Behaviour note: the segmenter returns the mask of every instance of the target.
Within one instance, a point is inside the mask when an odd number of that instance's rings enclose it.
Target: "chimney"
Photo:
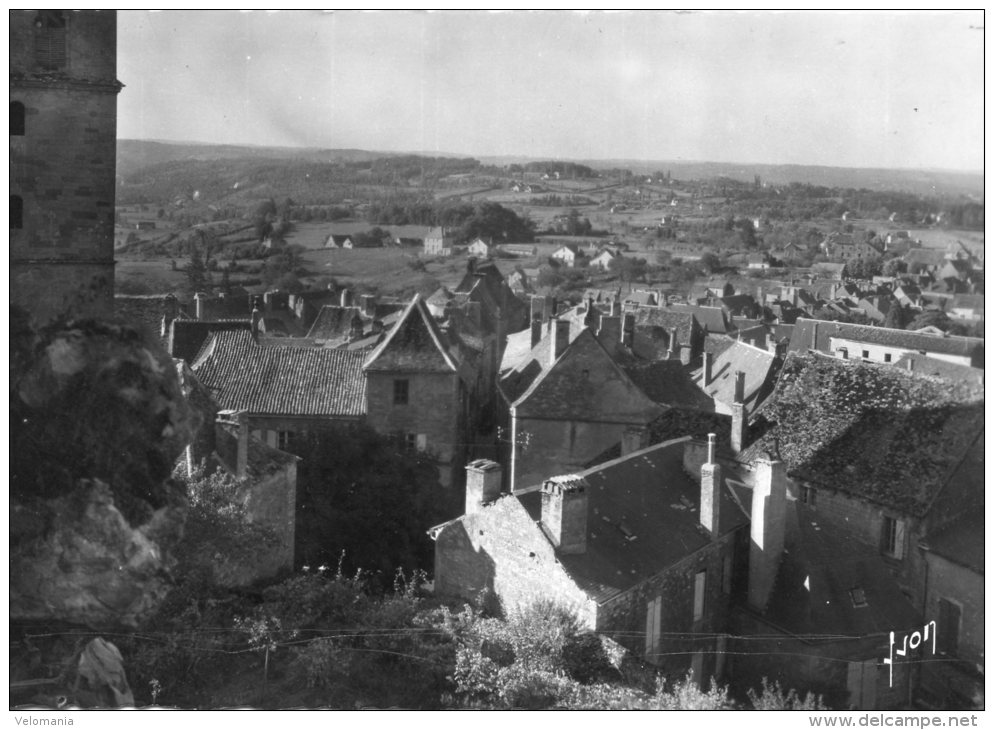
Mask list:
[[[597,337],[599,343],[611,352],[616,343],[621,341],[621,335],[622,331],[621,324],[621,317],[601,317]]]
[[[621,337],[622,343],[626,348],[632,349],[634,343],[635,325],[635,317],[634,313],[627,313],[623,315],[622,338]]]
[[[546,303],[546,297],[542,296],[531,296],[531,321],[535,321],[537,320],[543,323],[548,320],[548,313]]]
[[[705,352],[703,355],[703,385],[705,386],[709,385],[712,379],[713,363],[713,354],[709,352]]]
[[[592,298],[588,302],[587,310],[584,319],[584,325],[589,328],[594,332],[598,330],[601,317],[601,313],[597,307],[594,304]]]
[[[363,338],[363,322],[357,310],[353,315],[350,324],[350,329],[349,340],[352,341]]]
[[[777,343],[775,335],[772,333],[767,333],[767,350],[772,354],[777,355]]]
[[[561,319],[557,318],[552,320],[550,331],[551,340],[550,357],[550,367],[556,362],[565,350],[569,343],[570,321],[567,319]]]
[[[751,512],[751,533],[749,567],[748,603],[756,610],[765,611],[777,575],[784,546],[786,507],[786,478],[784,465],[781,461],[767,457],[756,462],[756,478],[753,490]]]
[[[646,427],[630,426],[623,432],[621,444],[621,455],[625,456],[633,452],[638,451],[647,447],[648,433]]]
[[[498,463],[485,459],[478,459],[466,465],[466,491],[465,514],[471,514],[480,511],[484,505],[497,499],[501,495],[502,475],[502,468]]]
[[[677,358],[677,347],[676,343],[677,335],[677,330],[674,326],[669,332],[669,340],[666,360],[672,360]]]
[[[562,554],[580,554],[586,551],[587,531],[588,484],[581,476],[567,475],[552,478],[544,482],[541,489],[542,496],[541,521],[554,545]]]
[[[711,535],[712,540],[719,538],[720,496],[722,473],[721,466],[715,461],[716,441],[715,433],[708,433],[707,462],[701,466],[700,517],[700,523]]]
[[[533,348],[541,341],[543,325],[541,319],[533,319],[531,323],[531,347]]]
[[[204,302],[206,295],[200,292],[196,292],[194,295],[195,309],[195,318],[198,320],[204,320]]]
[[[732,409],[731,442],[732,451],[737,454],[744,449],[747,423],[744,401],[744,395],[745,373],[741,371],[735,371],[734,395]]]
[[[369,317],[375,317],[376,309],[376,296],[371,294],[364,294],[360,296],[360,308],[363,315]]]
[[[262,314],[259,309],[258,304],[256,302],[251,314],[251,331],[253,338],[258,339],[260,331],[260,325],[262,318]]]
[[[621,308],[622,304],[619,296],[611,301],[611,308],[610,312],[612,317],[621,317]]]

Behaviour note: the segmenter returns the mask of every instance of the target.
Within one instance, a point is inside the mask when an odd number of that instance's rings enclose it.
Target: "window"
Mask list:
[[[417,446],[417,434],[411,433],[405,433],[405,447],[409,450],[414,450]]]
[[[865,359],[869,359],[870,355],[869,351],[867,350],[862,350],[862,358]]]
[[[25,108],[23,103],[16,101],[10,103],[10,108],[9,131],[10,136],[25,136]]]
[[[281,450],[286,450],[292,440],[293,434],[291,431],[279,430],[277,432],[277,448]]]
[[[706,576],[706,571],[700,571],[695,576],[694,592],[693,615],[694,623],[703,620],[705,608]]]
[[[45,10],[39,12],[35,19],[35,61],[43,70],[61,70],[67,65],[66,32],[67,19],[64,12],[59,10]]]
[[[645,637],[645,656],[648,661],[653,662],[657,661],[657,656],[659,652],[659,648],[661,629],[661,605],[662,597],[658,596],[647,604],[646,626]]]
[[[800,490],[800,496],[801,502],[811,507],[816,506],[816,491],[814,488],[806,486],[802,486]]]
[[[23,225],[23,201],[21,197],[16,195],[11,195],[9,199],[9,209],[10,223],[9,227],[12,229],[22,229]]]
[[[961,608],[958,604],[943,598],[939,598],[939,615],[937,625],[937,634],[938,648],[940,652],[951,655],[957,655],[961,618]]]
[[[887,363],[891,363],[892,361],[892,354],[890,353],[885,353],[884,356],[884,362]]]
[[[409,401],[409,381],[405,379],[403,380],[393,380],[393,401],[394,405],[407,405]]]
[[[838,359],[848,359],[848,352],[846,348],[838,348],[836,352]]]
[[[898,519],[888,516],[884,516],[882,524],[882,552],[886,555],[899,559],[903,559],[903,553],[905,534],[905,526],[903,520]]]

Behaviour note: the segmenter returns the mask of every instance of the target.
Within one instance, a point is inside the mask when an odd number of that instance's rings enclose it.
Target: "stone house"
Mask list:
[[[568,267],[575,267],[582,259],[582,255],[575,244],[568,244],[561,247],[551,254],[551,258],[556,260]]]
[[[365,395],[364,413],[367,423],[379,432],[401,434],[409,447],[430,452],[437,461],[442,486],[450,486],[460,476],[453,474],[454,464],[464,463],[467,426],[471,416],[471,405],[468,391],[475,379],[471,368],[465,361],[457,345],[441,331],[420,295],[416,295],[393,328],[376,348],[369,352],[361,366]]]
[[[533,323],[531,332],[532,348],[512,364],[505,358],[498,387],[507,414],[510,484],[514,490],[537,484],[549,473],[569,473],[582,468],[596,455],[626,439],[644,444],[648,425],[665,410],[643,393],[608,351],[624,335],[621,318],[602,317],[596,334],[583,324],[571,340],[569,318],[552,319],[544,328],[540,321]]]
[[[324,247],[326,248],[345,249],[350,249],[354,247],[353,243],[350,236],[342,234],[329,234],[326,239]]]
[[[844,359],[859,359],[882,363],[895,363],[907,354],[922,354],[928,357],[954,364],[983,368],[984,360],[984,342],[983,338],[928,334],[896,329],[800,318],[795,323],[788,351],[801,352],[812,350]]]
[[[483,259],[489,258],[493,253],[495,249],[492,240],[485,240],[481,237],[477,237],[468,245],[467,250],[468,254]]]
[[[590,266],[593,267],[602,269],[604,271],[608,271],[611,266],[611,262],[620,255],[614,252],[609,249],[605,249],[590,260]]]
[[[742,341],[733,341],[716,356],[706,351],[703,356],[703,366],[692,375],[698,387],[714,401],[716,412],[735,416],[737,405],[743,405],[746,414],[756,410],[773,389],[778,371],[776,351],[755,346]]]
[[[950,634],[963,620],[953,621],[954,606],[976,615],[983,597],[975,592],[978,542],[965,531],[954,535],[949,530],[983,511],[983,387],[974,382],[946,380],[873,364],[845,361],[813,354],[788,356],[776,389],[754,419],[750,433],[759,435],[738,457],[743,463],[771,450],[780,454],[788,470],[788,491],[820,528],[836,530],[854,554],[858,545],[876,555],[925,623],[935,619],[939,628],[937,646],[950,646]],[[973,645],[949,656],[951,667],[983,661],[975,628],[968,635]],[[956,567],[949,565],[950,545],[955,544]],[[920,682],[917,669],[911,676],[912,687]],[[959,639],[953,635],[951,645],[959,647]]]
[[[437,593],[472,600],[485,596],[504,611],[540,599],[552,599],[574,610],[586,628],[611,637],[671,677],[683,677],[691,668],[700,680],[723,673],[725,633],[733,593],[742,590],[741,569],[748,546],[748,515],[741,505],[749,493],[723,479],[721,467],[710,461],[688,475],[682,439],[653,446],[578,473],[553,477],[515,494],[502,494],[500,468],[495,462],[475,461],[467,467],[466,514],[429,531],[436,543],[435,588]]]
[[[448,256],[452,254],[455,243],[455,238],[443,227],[436,227],[429,230],[425,236],[424,241],[424,254],[427,256]]]

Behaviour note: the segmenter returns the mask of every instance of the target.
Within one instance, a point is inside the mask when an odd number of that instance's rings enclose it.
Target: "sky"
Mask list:
[[[711,12],[635,11],[616,12],[352,11],[178,11],[118,11],[118,77],[125,86],[118,99],[118,138],[220,143],[541,158],[671,160],[899,168],[984,169],[984,11]]]

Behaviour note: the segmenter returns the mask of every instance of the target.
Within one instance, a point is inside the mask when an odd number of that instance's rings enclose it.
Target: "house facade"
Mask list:
[[[453,253],[455,242],[454,236],[443,227],[436,227],[429,230],[425,236],[424,241],[424,254],[428,256],[448,256]]]

